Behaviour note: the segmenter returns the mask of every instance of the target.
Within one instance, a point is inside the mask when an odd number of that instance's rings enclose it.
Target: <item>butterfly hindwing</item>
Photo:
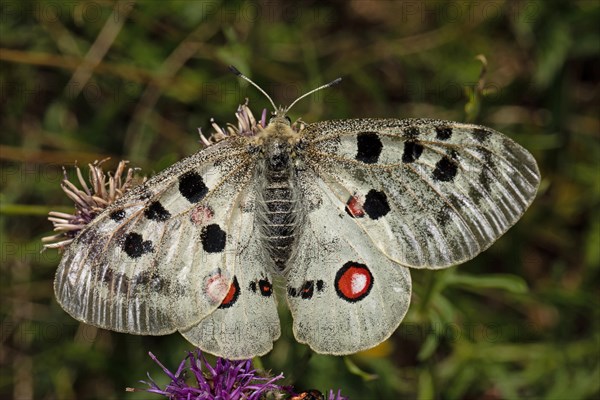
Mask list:
[[[237,142],[228,140],[185,159],[132,190],[107,209],[82,230],[66,250],[58,269],[54,285],[57,298],[62,307],[78,320],[104,328],[122,332],[157,335],[164,334],[192,325],[217,308],[226,295],[235,271],[234,252],[228,251],[235,245],[229,232],[238,229],[242,219],[232,217],[237,198],[252,177],[247,166],[251,161]]]
[[[408,268],[396,264],[380,252],[365,232],[357,228],[356,223],[351,216],[344,212],[344,208],[328,189],[327,185],[309,170],[302,174],[301,184],[307,209],[305,223],[297,244],[297,250],[290,262],[287,278],[287,299],[293,318],[293,329],[297,341],[307,344],[318,353],[333,354],[349,354],[373,347],[389,337],[401,322],[409,306],[411,293],[411,282]]]
[[[485,127],[440,120],[422,119],[394,120],[361,119],[322,122],[308,125],[303,134],[308,145],[306,165],[318,172],[338,201],[346,204],[346,211],[384,254],[402,265],[420,268],[441,268],[464,262],[484,250],[516,222],[534,199],[540,178],[535,160],[526,150],[504,135]]]
[[[234,249],[236,262],[235,275],[227,295],[217,309],[192,327],[181,331],[182,335],[190,342],[207,352],[230,359],[245,359],[265,354],[273,348],[273,342],[280,336],[280,327],[271,274],[267,268],[268,263],[268,255],[262,245],[255,222],[253,192],[249,191],[243,205],[236,210],[234,217],[241,219],[240,230],[234,233],[234,240],[237,244]]]

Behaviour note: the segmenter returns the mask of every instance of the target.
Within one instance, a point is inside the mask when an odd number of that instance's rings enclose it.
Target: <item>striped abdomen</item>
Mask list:
[[[277,170],[267,167],[264,171],[264,183],[261,192],[262,201],[257,210],[261,221],[261,234],[269,254],[278,270],[283,271],[292,253],[295,238],[298,232],[299,220],[297,213],[297,196],[294,189],[293,179],[289,168]]]

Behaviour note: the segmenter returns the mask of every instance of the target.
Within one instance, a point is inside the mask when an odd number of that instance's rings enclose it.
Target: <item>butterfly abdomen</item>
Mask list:
[[[289,158],[289,149],[285,142],[275,140],[267,146],[263,167],[260,172],[262,184],[259,188],[259,197],[260,201],[257,208],[257,214],[263,242],[276,268],[280,271],[284,271],[293,251],[295,239],[298,235],[300,222],[297,197],[294,182],[294,175]]]

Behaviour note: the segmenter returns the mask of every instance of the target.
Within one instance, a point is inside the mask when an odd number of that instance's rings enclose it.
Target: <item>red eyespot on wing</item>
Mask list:
[[[270,297],[272,294],[273,288],[272,290],[272,285],[269,281],[265,279],[262,279],[258,281],[259,288],[262,295],[266,297]]]
[[[349,302],[357,302],[369,295],[373,285],[373,277],[369,269],[365,264],[349,261],[340,268],[336,274],[334,285],[337,294],[341,298]]]
[[[345,210],[351,217],[356,218],[360,218],[364,217],[365,213],[362,202],[356,195],[350,197],[346,204]]]
[[[224,299],[223,299],[219,308],[223,308],[222,309],[230,307],[236,302],[239,296],[240,288],[236,277],[235,276],[230,286],[227,294]]]

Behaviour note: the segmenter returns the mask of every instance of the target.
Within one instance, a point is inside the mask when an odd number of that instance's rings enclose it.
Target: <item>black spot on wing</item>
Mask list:
[[[158,222],[163,222],[169,219],[171,215],[162,205],[159,201],[153,201],[149,207],[145,209],[144,213],[147,218],[151,220],[160,221]]]
[[[475,128],[472,133],[476,140],[482,143],[486,142],[491,135],[493,133],[486,129],[482,128]]]
[[[179,191],[190,203],[194,203],[199,201],[208,193],[208,189],[204,182],[202,178],[196,171],[190,171],[180,176],[179,181]]]
[[[452,128],[445,126],[437,126],[435,127],[436,133],[436,138],[440,140],[448,140],[452,135]]]
[[[411,140],[412,141],[406,141],[404,145],[404,151],[402,157],[402,161],[405,163],[411,163],[419,159],[421,155],[423,150],[423,146],[419,143]]]
[[[124,210],[117,210],[110,213],[109,216],[113,221],[118,222],[122,220],[125,216],[126,214]]]
[[[452,181],[456,175],[457,171],[457,163],[451,159],[447,156],[443,156],[437,163],[432,175],[433,179],[437,181],[448,182]]]
[[[122,243],[122,248],[125,253],[131,258],[138,258],[145,254],[153,251],[152,241],[147,240],[143,240],[143,236],[137,233],[131,232],[124,236]]]
[[[211,224],[203,227],[201,234],[201,242],[204,250],[209,253],[218,253],[223,251],[225,247],[226,241],[226,232],[222,230],[218,224]]]
[[[318,280],[316,283],[312,280],[307,280],[309,281],[305,281],[300,289],[297,289],[292,287],[288,287],[287,292],[288,292],[288,296],[293,297],[299,297],[307,300],[312,298],[315,290],[315,285],[318,292],[322,291],[324,287],[324,283],[322,280]]]
[[[367,193],[363,207],[368,216],[372,219],[377,219],[386,215],[390,211],[390,207],[385,193],[374,189],[372,189]]]
[[[420,134],[420,132],[418,128],[413,126],[414,127],[409,127],[404,130],[404,136],[405,136],[409,139],[416,139]]]
[[[300,297],[303,299],[310,299],[313,297],[314,291],[314,281],[310,280],[311,281],[305,281],[305,282],[300,290]]]
[[[324,281],[322,280],[317,280],[317,282],[316,287],[318,292],[321,292],[324,288]]]
[[[377,163],[382,150],[383,145],[377,133],[373,132],[365,132],[357,134],[357,153],[355,157],[357,160],[369,164]]]

